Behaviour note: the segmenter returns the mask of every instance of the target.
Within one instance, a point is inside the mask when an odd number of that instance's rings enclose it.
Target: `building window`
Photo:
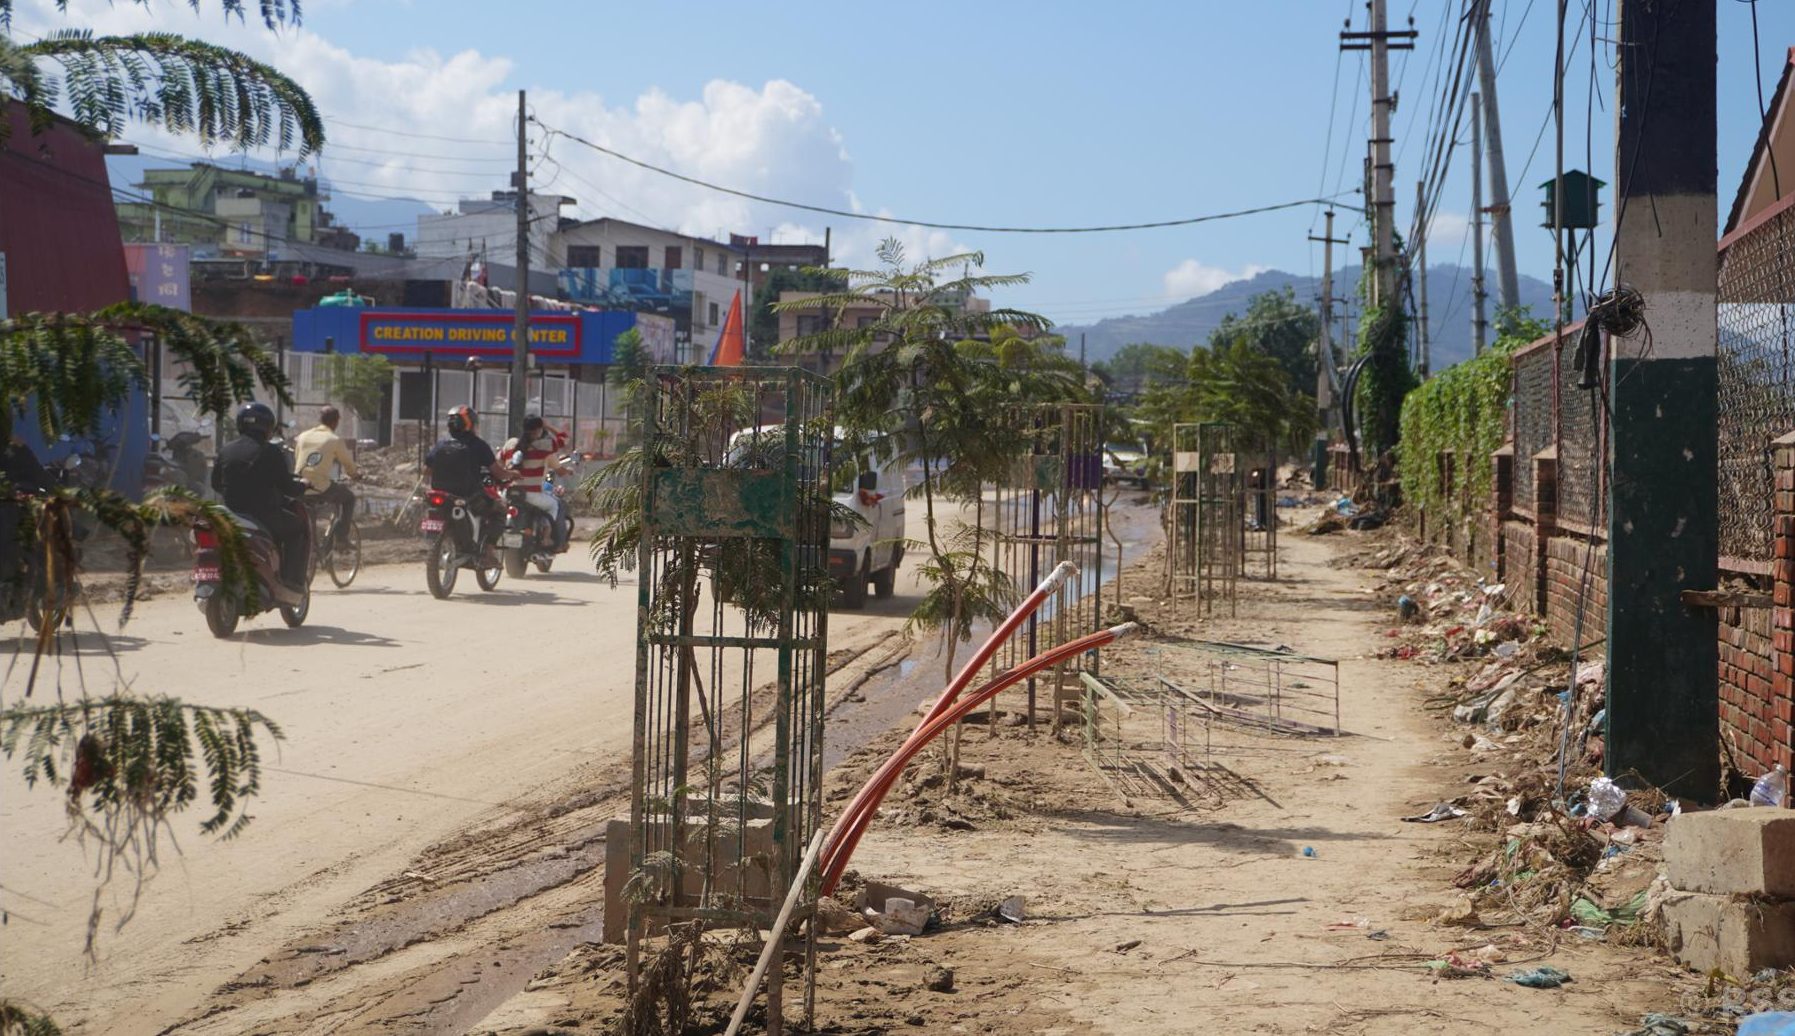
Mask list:
[[[713,326],[719,324],[719,307],[717,303],[713,302],[708,304],[708,324]]]
[[[704,269],[705,257],[704,249],[700,247],[694,247],[694,263],[693,265],[695,270],[700,270]]]
[[[717,255],[716,271],[718,275],[726,275],[726,256],[720,253]]]
[[[705,300],[705,296],[703,292],[694,291],[691,296],[692,300],[691,307],[692,320],[695,323],[699,320],[704,312]]]
[[[815,314],[799,314],[796,319],[796,335],[801,336],[807,336],[815,334],[823,330],[823,316]]]
[[[244,222],[238,225],[238,235],[239,243],[246,246],[252,243],[252,231],[251,224]]]
[[[648,246],[618,246],[616,250],[616,267],[622,269],[645,269],[649,267]]]
[[[603,267],[601,247],[594,245],[572,245],[567,248],[567,265],[572,268],[594,268]]]
[[[860,316],[857,320],[856,328],[866,328],[876,323],[877,317],[871,316]]]
[[[664,268],[670,270],[677,270],[682,268],[682,248],[678,246],[667,246],[664,251]]]

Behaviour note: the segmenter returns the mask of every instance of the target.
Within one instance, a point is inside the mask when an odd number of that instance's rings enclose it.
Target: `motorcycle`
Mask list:
[[[144,490],[146,494],[165,486],[177,486],[199,497],[207,496],[207,458],[197,447],[204,437],[192,431],[182,431],[165,442],[160,436],[151,435],[151,448],[144,461]]]
[[[195,602],[205,616],[209,630],[218,638],[231,637],[242,618],[277,609],[284,623],[293,629],[302,625],[308,617],[311,593],[309,588],[316,562],[310,513],[303,500],[293,500],[290,505],[302,520],[305,529],[306,577],[300,590],[291,589],[279,578],[280,560],[272,534],[251,519],[234,514],[244,536],[256,593],[253,611],[247,594],[223,584],[219,537],[209,520],[196,519],[190,533],[194,559],[193,574]]]
[[[540,573],[548,573],[557,554],[567,552],[571,541],[571,527],[566,538],[557,538],[554,517],[529,502],[523,490],[507,489],[507,522],[500,539],[506,573],[513,578],[522,578],[529,564],[534,564]],[[572,523],[566,506],[567,485],[550,471],[544,475],[545,490],[562,502],[562,522]]]
[[[473,568],[477,583],[483,592],[496,589],[503,568],[490,543],[493,536],[492,521],[473,510],[469,500],[432,487],[425,494],[425,512],[420,521],[419,532],[429,545],[426,561],[426,580],[429,591],[436,599],[447,599],[453,591],[459,571],[464,568]],[[496,512],[499,497],[496,487],[489,484],[482,489]]]

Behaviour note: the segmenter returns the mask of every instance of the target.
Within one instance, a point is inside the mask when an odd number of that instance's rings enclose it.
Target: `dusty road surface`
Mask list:
[[[1473,757],[1420,705],[1433,671],[1371,656],[1384,643],[1391,605],[1370,592],[1374,574],[1328,563],[1350,537],[1322,540],[1292,532],[1281,540],[1280,582],[1245,584],[1238,617],[1200,618],[1191,602],[1164,602],[1154,558],[1126,577],[1121,598],[1137,603],[1148,632],[1104,651],[1104,673],[1149,686],[1161,674],[1197,687],[1193,638],[1262,642],[1338,659],[1344,736],[1253,733],[1254,727],[1218,723],[1190,740],[1193,753],[1179,780],[1157,785],[1128,765],[1091,766],[1079,735],[970,727],[962,743],[963,787],[948,796],[934,760],[917,764],[887,802],[851,864],[860,876],[918,890],[942,903],[941,926],[918,937],[865,943],[834,936],[820,940],[816,1025],[836,1033],[1148,1034],[1223,1033],[1463,1034],[1554,1033],[1605,1036],[1638,1028],[1643,1013],[1675,1009],[1676,968],[1652,950],[1584,939],[1522,918],[1439,920],[1462,897],[1451,881],[1466,854],[1464,825],[1420,825],[1399,820],[1464,792],[1466,770],[1505,764]],[[617,947],[582,946],[471,1030],[493,1036],[605,1029],[618,1012],[623,970]],[[831,812],[902,739],[913,716],[831,775]],[[752,956],[723,967],[702,1008],[705,1022],[727,1017]],[[1572,975],[1574,982],[1554,990],[1525,988],[1502,978],[1545,962]],[[1490,975],[1450,980],[1428,964],[1455,951],[1490,963]],[[1133,758],[1159,762],[1163,733],[1145,708]],[[1022,923],[999,921],[994,907],[1011,895],[1024,897]]]
[[[123,634],[109,638],[119,665],[139,689],[212,704],[257,708],[280,723],[287,738],[270,758],[253,825],[229,844],[197,834],[197,820],[183,815],[174,825],[183,853],[165,855],[123,931],[112,930],[132,900],[133,880],[119,874],[103,892],[98,963],[85,964],[81,948],[95,885],[93,857],[65,834],[61,798],[48,790],[26,793],[15,767],[0,777],[0,877],[8,923],[0,931],[0,989],[43,1007],[75,1031],[157,1032],[219,985],[345,900],[400,871],[424,846],[481,817],[491,823],[512,813],[507,805],[587,762],[628,760],[636,586],[612,587],[576,566],[502,582],[496,593],[480,593],[467,572],[452,599],[437,602],[427,594],[420,563],[370,567],[345,591],[321,589],[306,627],[288,630],[272,612],[229,641],[214,640],[191,601],[174,595],[144,603]],[[833,616],[833,642],[839,646],[901,622],[901,598]],[[80,664],[92,678],[111,667],[95,636],[81,636]],[[9,655],[22,645],[9,631],[2,649]],[[77,678],[72,660],[63,673],[71,690]]]
[[[121,873],[102,889],[97,961],[82,956],[85,929],[96,886],[94,855],[70,839],[57,793],[25,790],[14,766],[0,774],[0,907],[0,990],[50,1012],[67,1031],[84,1033],[462,1031],[597,929],[604,821],[626,811],[637,586],[610,587],[571,554],[553,573],[503,581],[496,593],[482,594],[465,572],[452,599],[437,602],[425,591],[422,563],[369,566],[346,592],[320,586],[306,627],[289,631],[273,613],[251,621],[230,641],[214,640],[188,596],[172,592],[143,603],[123,633],[109,638],[119,667],[141,691],[261,710],[281,724],[287,738],[269,759],[253,825],[229,844],[199,835],[195,816],[174,823],[182,853],[165,853],[121,931],[113,926],[134,903],[134,881]],[[905,651],[895,635],[919,594],[911,559],[894,598],[831,614],[831,700],[839,700]],[[96,636],[81,634],[79,660],[91,680],[113,665]],[[1136,546],[1153,536],[1150,511],[1123,515]],[[10,629],[0,648],[9,657],[24,646]],[[111,632],[116,612],[101,606],[99,622]],[[70,689],[77,677],[71,658],[62,673]],[[920,508],[911,508],[912,535],[920,534]]]

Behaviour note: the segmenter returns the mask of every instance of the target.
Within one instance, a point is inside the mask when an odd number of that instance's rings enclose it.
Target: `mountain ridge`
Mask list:
[[[1106,318],[1087,324],[1056,324],[1053,331],[1066,337],[1069,347],[1074,347],[1083,334],[1086,357],[1091,363],[1109,359],[1124,345],[1143,342],[1185,349],[1204,343],[1228,314],[1243,316],[1253,295],[1290,288],[1298,302],[1313,305],[1320,295],[1320,278],[1273,269],[1223,285],[1216,290],[1155,312]],[[1453,264],[1429,265],[1429,284],[1434,294],[1430,301],[1429,322],[1432,369],[1439,370],[1470,357],[1473,348],[1468,287],[1473,277],[1471,269]],[[1551,285],[1524,274],[1519,279],[1520,302],[1536,316],[1549,316],[1552,310]],[[1335,298],[1351,297],[1362,272],[1358,265],[1336,271],[1334,281]],[[1486,314],[1493,323],[1496,316],[1497,302],[1494,283],[1489,281]],[[1351,309],[1355,316],[1359,309],[1355,299]],[[1349,341],[1336,343],[1343,348],[1350,347]]]

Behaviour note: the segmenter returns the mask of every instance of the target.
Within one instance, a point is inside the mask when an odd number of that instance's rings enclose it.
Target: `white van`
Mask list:
[[[828,571],[841,590],[843,607],[857,609],[865,605],[869,583],[876,598],[890,598],[895,590],[897,573],[904,554],[906,484],[902,465],[894,456],[855,455],[837,443],[833,452],[832,499],[837,508],[850,510],[861,516],[862,522],[831,521]]]
[[[842,605],[854,610],[865,606],[869,584],[877,598],[887,599],[895,592],[896,576],[904,554],[906,484],[902,464],[895,455],[855,454],[838,437],[831,449],[830,493],[835,509],[850,511],[859,516],[859,521],[831,518],[827,570],[841,592]],[[744,430],[733,435],[730,445],[731,464],[756,463],[755,433]],[[771,450],[784,440],[778,424],[761,428],[758,434]]]

